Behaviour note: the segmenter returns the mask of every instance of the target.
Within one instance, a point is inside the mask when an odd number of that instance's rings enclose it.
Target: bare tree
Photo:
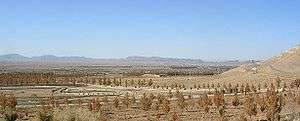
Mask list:
[[[246,97],[244,105],[244,109],[246,113],[250,118],[251,120],[251,117],[257,115],[257,106],[255,100],[254,102],[254,98],[253,95],[246,95]]]

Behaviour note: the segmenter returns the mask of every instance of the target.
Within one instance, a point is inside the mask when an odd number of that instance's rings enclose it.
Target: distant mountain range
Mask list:
[[[74,56],[68,57],[60,57],[53,55],[44,55],[40,56],[28,57],[18,54],[9,54],[5,55],[0,55],[0,61],[32,61],[47,60],[68,60],[77,59],[81,60],[86,59],[91,59],[93,58],[88,58],[76,56],[72,57]]]
[[[111,59],[89,58],[76,56],[66,57],[60,57],[52,55],[47,55],[32,57],[28,57],[17,54],[8,54],[6,55],[0,55],[0,64],[5,62],[6,63],[22,63],[26,62],[28,63],[49,64],[55,64],[84,65],[165,65],[163,66],[172,65],[214,65],[218,64],[229,65],[237,65],[245,63],[250,63],[250,61],[242,61],[244,62],[236,61],[213,62],[206,62],[200,59],[194,59],[172,58],[154,57],[134,56],[130,56],[126,58],[115,59]]]
[[[30,58],[17,54],[8,54],[6,55],[2,55],[0,56],[0,60],[26,60]]]
[[[126,58],[127,60],[138,61],[163,61],[161,62],[166,61],[171,61],[186,62],[191,62],[198,63],[202,63],[205,61],[198,59],[191,59],[175,58],[170,58],[156,57],[152,57],[136,56],[130,56]]]

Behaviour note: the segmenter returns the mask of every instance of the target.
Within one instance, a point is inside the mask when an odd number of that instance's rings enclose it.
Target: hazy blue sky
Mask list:
[[[51,54],[61,56],[80,56],[104,58],[108,57],[113,58],[120,58],[135,55],[190,58],[198,58],[207,60],[246,59],[264,59],[279,53],[284,50],[294,46],[300,43],[300,0],[46,0],[1,0],[0,5],[0,54],[17,53],[28,56],[36,56],[46,54]]]

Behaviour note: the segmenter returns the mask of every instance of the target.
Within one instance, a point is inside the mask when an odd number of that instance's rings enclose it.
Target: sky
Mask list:
[[[242,0],[47,0],[2,0],[0,4],[0,55],[6,54],[17,53],[26,56],[55,55],[60,56],[81,56],[97,58],[123,58],[129,56],[154,56],[184,58],[191,58],[215,61],[222,60],[231,60],[266,59],[279,53],[300,43],[300,0]]]

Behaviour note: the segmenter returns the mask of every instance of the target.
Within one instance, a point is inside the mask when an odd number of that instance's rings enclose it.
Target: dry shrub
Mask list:
[[[275,87],[273,83],[271,83],[270,88],[269,90],[274,92],[275,91]]]
[[[258,103],[260,107],[260,111],[263,112],[265,111],[267,106],[265,97],[263,96],[261,97],[257,97],[257,103]]]
[[[64,101],[65,106],[68,106],[70,103],[69,99],[70,98],[66,97],[65,96]]]
[[[7,101],[8,105],[7,103],[8,108],[15,109],[17,104],[17,102],[16,97],[12,94],[10,94],[7,100],[9,101]]]
[[[97,112],[101,110],[102,104],[101,100],[98,98],[95,99],[95,98],[91,100],[89,109],[92,111]]]
[[[118,96],[116,96],[113,100],[113,105],[115,108],[119,108],[120,106],[120,101]]]
[[[245,94],[250,93],[248,92],[252,92],[251,91],[250,87],[248,83],[246,83],[245,90]]]
[[[54,121],[53,118],[53,112],[50,110],[46,110],[42,108],[42,109],[39,110],[36,115],[36,119],[34,120],[39,121]]]
[[[267,116],[268,120],[280,120],[280,116],[279,115],[284,105],[283,99],[282,95],[279,94],[272,89],[273,90],[268,90],[266,95],[267,99]]]
[[[149,97],[145,94],[147,93],[144,93],[140,100],[141,106],[142,109],[146,111],[148,111],[151,107],[153,101],[153,97],[149,96]]]
[[[159,105],[158,101],[155,101],[153,104],[153,109],[157,111],[160,109],[160,103]]]
[[[162,108],[164,112],[165,113],[169,113],[171,109],[170,106],[170,100],[169,100],[166,98],[165,97],[163,103]]]
[[[5,94],[1,93],[0,94],[0,105],[2,110],[4,110],[5,109],[7,100]]]
[[[240,105],[240,101],[237,94],[235,94],[234,99],[233,97],[232,104],[233,106],[237,106]]]
[[[131,105],[129,95],[127,92],[124,97],[122,99],[122,104],[126,107],[124,108],[129,108]]]
[[[15,121],[18,117],[18,113],[17,115],[16,108],[17,102],[16,97],[12,94],[6,95],[2,93],[0,95],[0,105],[1,109],[0,111],[6,121]]]
[[[234,85],[233,92],[235,93],[239,93],[238,87],[239,87],[238,83],[235,87]]]
[[[189,94],[188,96],[188,100],[186,102],[188,107],[191,109],[195,108],[195,103],[196,103],[194,99],[192,94]]]
[[[130,105],[134,105],[136,103],[136,99],[134,94],[132,94],[130,100]]]
[[[177,100],[177,105],[178,105],[180,109],[185,109],[187,105],[186,101],[183,94],[182,93],[178,91],[176,94]]]
[[[82,101],[79,97],[79,99],[77,99],[78,106],[81,107],[82,107]]]
[[[250,119],[252,115],[253,116],[257,115],[257,106],[254,100],[254,97],[251,95],[246,95],[246,97],[244,105],[244,109],[247,115],[250,116]]]
[[[240,87],[239,91],[240,93],[244,93],[245,91],[245,86],[242,84]]]
[[[171,121],[179,121],[180,119],[180,118],[177,112],[174,112],[172,115],[172,117]]]
[[[163,108],[162,104],[163,106],[165,99],[166,101],[166,97],[160,94],[159,93],[156,97],[157,99],[158,100],[153,103],[153,109],[157,111],[162,107]]]
[[[200,98],[198,102],[198,105],[201,107],[203,107],[205,112],[208,113],[210,108],[211,105],[212,107],[212,101],[211,100],[207,95],[206,93],[205,95]]]
[[[224,94],[217,91],[214,93],[214,98],[213,99],[215,106],[220,107],[220,106],[224,106],[225,104]]]
[[[87,110],[89,109],[83,108],[68,107],[63,109],[54,108],[52,114],[51,112],[52,118],[49,120],[36,120],[39,121],[105,121],[107,120],[105,114],[104,114],[101,112],[94,112]]]
[[[257,90],[257,89],[252,83],[251,88],[252,92],[255,92],[256,94]]]
[[[161,104],[162,104],[165,97],[163,95],[159,94],[157,96],[158,103]]]
[[[261,89],[261,84],[259,82],[258,87],[258,91],[262,90]]]
[[[5,121],[16,121],[18,117],[18,116],[17,112],[10,109],[6,109],[4,113],[4,117]]]
[[[14,110],[16,108],[17,102],[16,97],[12,94],[6,95],[2,93],[0,95],[0,105],[2,110],[6,110],[4,109],[8,108],[12,110]]]
[[[155,101],[153,104],[153,107],[156,112],[157,112],[156,116],[155,116],[158,121],[160,119],[162,114],[167,114],[169,113],[171,109],[170,104],[170,100],[164,96],[160,95],[159,94],[157,98],[158,100],[159,101]]]
[[[222,120],[224,120],[226,111],[225,108],[225,106],[221,106],[218,108],[218,112]]]
[[[264,83],[264,88],[267,89],[268,89],[268,84],[266,83]]]
[[[151,78],[148,83],[148,85],[150,88],[153,84],[153,80]]]

